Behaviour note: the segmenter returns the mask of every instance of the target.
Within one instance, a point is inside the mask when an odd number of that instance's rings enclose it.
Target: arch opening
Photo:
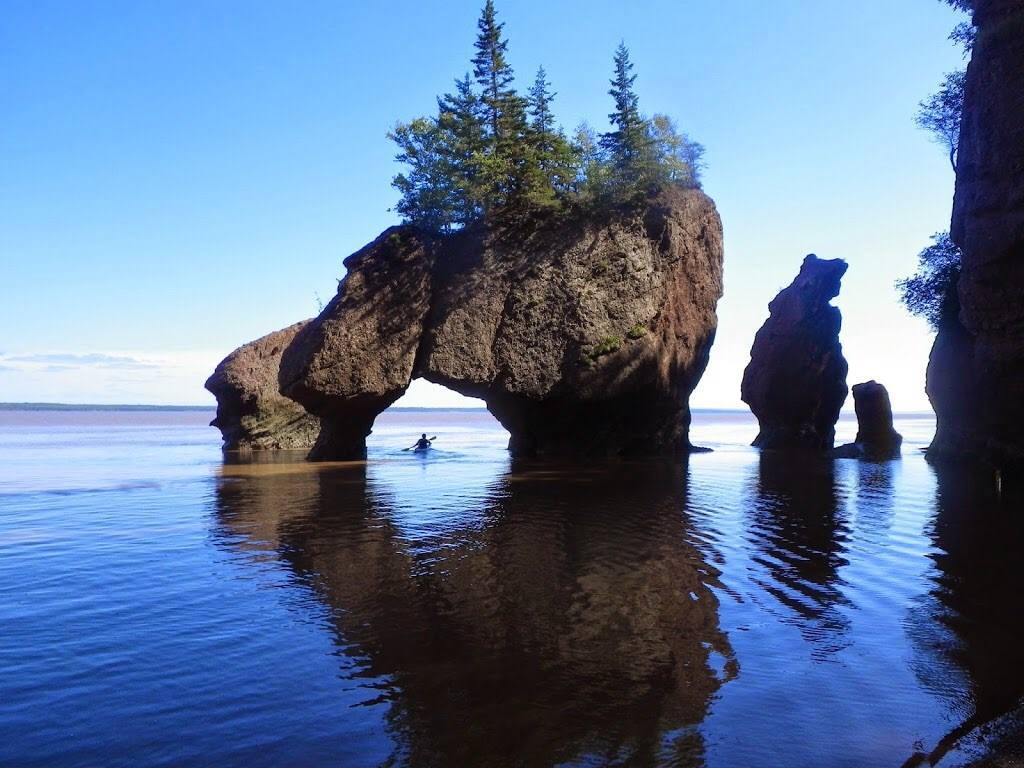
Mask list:
[[[431,451],[441,455],[452,454],[505,452],[509,443],[509,433],[488,410],[484,400],[465,396],[448,387],[415,377],[401,397],[374,418],[371,432],[366,439],[367,456],[385,456],[400,453],[411,447],[423,433],[432,440]]]

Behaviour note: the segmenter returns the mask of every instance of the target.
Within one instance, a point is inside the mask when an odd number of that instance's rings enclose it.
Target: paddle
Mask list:
[[[407,451],[412,450],[418,446],[414,445],[403,449],[403,451]],[[427,439],[432,442],[437,439],[436,435],[429,438]]]

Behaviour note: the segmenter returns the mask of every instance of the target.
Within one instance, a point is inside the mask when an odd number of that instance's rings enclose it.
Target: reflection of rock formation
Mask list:
[[[860,535],[869,538],[873,546],[887,545],[886,538],[891,527],[894,510],[893,487],[893,475],[900,469],[887,462],[858,462],[854,467],[853,472],[856,476],[856,527]]]
[[[728,642],[718,627],[718,600],[705,584],[716,574],[693,544],[684,511],[686,471],[670,466],[624,466],[622,472],[520,468],[494,485],[483,518],[469,513],[466,524],[408,525],[385,488],[356,467],[301,474],[318,485],[314,503],[296,515],[280,517],[296,492],[295,481],[272,477],[225,483],[220,492],[220,520],[230,532],[242,535],[240,547],[250,535],[270,541],[266,530],[276,524],[273,548],[330,606],[341,648],[356,659],[373,694],[391,702],[390,719],[402,762],[419,765],[550,765],[585,756],[647,764],[671,754],[700,755],[704,747],[695,729],[722,681],[713,670],[721,661],[728,677],[736,672]]]
[[[833,463],[830,459],[807,456],[793,462],[792,457],[767,451],[760,458],[756,495],[751,501],[749,534],[755,553],[754,558],[764,570],[766,576],[754,580],[794,616],[791,620],[820,652],[834,652],[845,643],[841,635],[849,623],[835,608],[845,602],[838,569],[847,564],[843,551],[849,529],[838,513]]]
[[[941,694],[954,697],[949,706],[964,720],[936,748],[940,753],[975,728],[1018,708],[1024,695],[1024,613],[1021,609],[1021,597],[1024,593],[1024,518],[1020,517],[1021,499],[999,499],[991,472],[979,472],[961,465],[935,466],[937,479],[936,514],[929,533],[935,546],[932,590],[907,613],[908,629],[918,653],[912,666],[925,685]],[[957,686],[949,683],[956,679],[964,681]]]

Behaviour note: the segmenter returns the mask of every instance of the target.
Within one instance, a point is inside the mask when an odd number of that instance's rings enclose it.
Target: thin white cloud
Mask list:
[[[62,403],[204,405],[213,404],[213,397],[203,389],[203,383],[223,355],[221,351],[203,351],[139,352],[120,350],[81,352],[20,350],[0,354],[0,402],[58,402]]]
[[[0,355],[0,362],[9,364],[16,363],[33,365],[37,364],[46,366],[45,370],[60,370],[72,367],[92,367],[130,369],[153,368],[156,364],[125,355],[116,355],[100,353],[79,354],[67,353],[39,353],[35,354]]]

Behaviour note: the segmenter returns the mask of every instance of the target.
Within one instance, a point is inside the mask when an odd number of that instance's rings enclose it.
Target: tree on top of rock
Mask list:
[[[513,204],[525,194],[531,182],[532,159],[528,144],[527,102],[515,92],[513,70],[506,58],[508,44],[501,33],[505,24],[497,22],[493,0],[487,0],[478,22],[478,34],[474,45],[476,52],[472,60],[474,76],[481,89],[480,99],[485,127],[485,149],[481,165],[481,176],[485,209],[502,208]]]
[[[493,0],[487,0],[478,22],[478,35],[474,45],[476,53],[472,59],[474,76],[482,91],[483,114],[489,129],[489,139],[493,149],[501,135],[509,130],[509,109],[518,99],[513,86],[514,74],[506,59],[507,43],[502,36],[504,24],[497,22]]]
[[[659,183],[670,183],[689,188],[699,188],[701,184],[701,174],[704,168],[704,147],[699,143],[690,140],[686,134],[679,131],[672,117],[662,114],[655,114],[651,120],[649,125],[655,163],[655,181]]]
[[[527,203],[534,207],[554,207],[560,203],[560,198],[569,193],[574,186],[580,159],[576,152],[563,133],[556,125],[551,105],[555,95],[548,81],[545,69],[541,66],[538,71],[527,101],[530,119],[529,123],[528,142],[532,155],[528,168],[532,178],[527,190]]]
[[[450,202],[455,223],[465,225],[477,219],[482,213],[485,205],[481,165],[485,149],[484,122],[480,97],[475,92],[468,72],[463,79],[457,80],[455,94],[446,94],[438,99],[438,127],[447,137],[445,157],[451,188]]]
[[[628,50],[624,43],[620,43],[614,55],[615,74],[611,81],[611,88],[608,93],[613,97],[615,109],[608,117],[615,129],[602,135],[601,146],[607,153],[615,184],[625,190],[634,189],[646,181],[651,169],[651,158],[652,143],[647,122],[639,112],[639,99],[634,89],[636,74],[631,74],[633,67]]]
[[[408,167],[392,181],[402,196],[396,207],[404,220],[434,232],[447,233],[489,216],[515,217],[542,209],[559,209],[567,204],[606,205],[632,200],[650,187],[667,183],[699,188],[704,149],[677,129],[671,118],[659,114],[649,121],[641,114],[628,49],[621,43],[615,54],[615,75],[610,84],[615,109],[609,116],[613,130],[599,136],[585,127],[570,142],[555,121],[552,105],[555,94],[542,66],[525,99],[515,91],[513,70],[507,59],[508,46],[492,0],[487,0],[478,20],[471,75],[456,81],[456,90],[437,99],[438,115],[398,124],[388,136],[398,144],[396,159]]]

